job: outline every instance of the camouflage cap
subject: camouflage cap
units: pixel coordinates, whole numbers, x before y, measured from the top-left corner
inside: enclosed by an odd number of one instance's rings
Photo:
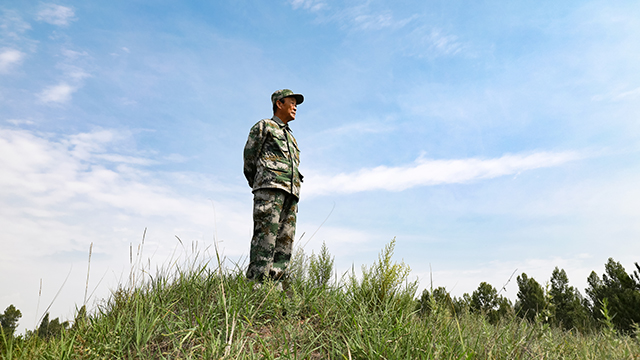
[[[295,97],[298,105],[302,103],[304,100],[304,98],[302,94],[295,94],[292,90],[288,89],[282,89],[274,92],[271,96],[272,105],[273,103],[274,105],[277,101],[287,97]]]

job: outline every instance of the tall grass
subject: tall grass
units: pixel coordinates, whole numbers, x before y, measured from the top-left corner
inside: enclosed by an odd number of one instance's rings
[[[301,250],[297,252],[291,265],[291,275],[283,292],[271,283],[255,290],[239,267],[225,268],[220,261],[211,262],[196,255],[181,265],[174,261],[171,266],[116,290],[87,316],[81,310],[72,328],[49,340],[40,339],[35,335],[6,340],[1,352],[3,359],[307,359],[640,359],[639,339],[610,332],[587,334],[568,332],[544,324],[513,318],[504,319],[492,325],[483,316],[465,311],[454,315],[448,307],[433,303],[428,314],[416,310],[415,292],[418,284],[409,280],[409,267],[392,259],[394,244],[393,240],[381,252],[377,261],[363,269],[362,277],[349,273],[331,280],[329,274],[334,273],[333,262],[326,247],[318,254],[307,258]]]

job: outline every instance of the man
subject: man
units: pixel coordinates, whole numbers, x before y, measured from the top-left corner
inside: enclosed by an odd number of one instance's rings
[[[251,128],[244,151],[244,173],[254,195],[253,219],[254,225],[250,253],[250,261],[246,277],[261,283],[267,279],[278,281],[284,280],[285,272],[290,259],[295,232],[300,187],[303,177],[298,171],[299,159],[299,148],[287,123],[295,119],[297,107],[304,99],[303,95],[294,93],[288,89],[274,91],[271,97],[274,114],[272,118],[261,120]]]

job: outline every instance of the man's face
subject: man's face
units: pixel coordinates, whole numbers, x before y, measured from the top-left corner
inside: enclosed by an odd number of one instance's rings
[[[293,97],[287,97],[282,99],[282,101],[278,103],[279,113],[282,116],[278,116],[283,122],[287,123],[287,122],[295,119],[296,112],[297,108],[297,100]]]

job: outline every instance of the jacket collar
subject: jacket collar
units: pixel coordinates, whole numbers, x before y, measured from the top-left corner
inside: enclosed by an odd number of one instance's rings
[[[281,128],[283,128],[289,131],[292,131],[288,125],[289,124],[286,124],[278,117],[274,115],[272,118],[272,120],[276,122],[280,127]]]

